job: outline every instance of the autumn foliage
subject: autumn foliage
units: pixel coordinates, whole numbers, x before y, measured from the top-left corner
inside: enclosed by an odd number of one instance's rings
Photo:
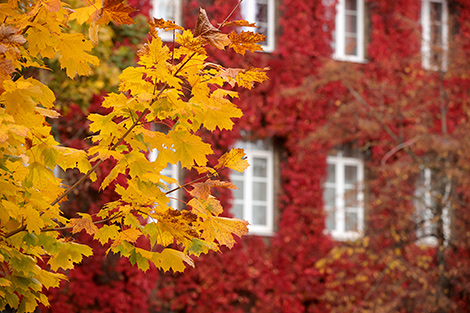
[[[468,63],[468,20],[470,11],[468,1],[448,1],[450,12],[449,22],[460,26],[452,28],[447,70],[428,70],[422,66],[420,22],[421,1],[366,1],[368,18],[367,64],[332,61],[331,33],[334,29],[334,2],[286,0],[281,2],[279,24],[283,27],[273,54],[248,54],[247,59],[271,68],[269,83],[258,88],[240,101],[244,116],[236,126],[238,133],[248,133],[254,138],[274,137],[281,148],[281,189],[277,232],[270,238],[248,237],[228,253],[206,256],[197,260],[197,266],[181,275],[166,275],[156,284],[157,296],[149,299],[155,303],[156,311],[197,312],[468,312],[469,294],[468,217],[468,156],[467,137]],[[356,242],[337,242],[325,233],[322,189],[326,174],[326,157],[331,146],[352,142],[363,153],[367,171],[367,217],[364,236]],[[430,222],[435,225],[433,236],[424,236],[419,233],[424,220],[417,213],[416,201],[423,202],[423,196],[415,194],[420,182],[421,171],[427,168],[432,171],[434,200],[436,213]],[[452,236],[442,235],[442,203],[439,199],[451,199],[452,222]],[[229,10],[228,4],[216,1],[206,10],[216,16]],[[236,139],[221,133],[213,139],[222,147],[230,146]],[[451,177],[452,192],[446,192],[445,181]],[[230,60],[220,53],[218,59],[237,64],[237,60]],[[424,244],[423,237],[433,237],[434,244]]]
[[[85,150],[60,145],[53,136],[49,119],[58,118],[60,114],[54,109],[55,96],[52,90],[38,79],[40,69],[49,69],[46,59],[56,59],[69,78],[89,74],[94,66],[99,66],[101,60],[90,52],[99,42],[100,29],[109,23],[129,24],[134,22],[129,14],[135,10],[121,1],[99,1],[76,8],[59,1],[10,2],[0,4],[0,58],[1,147],[0,170],[2,189],[0,225],[0,260],[2,265],[0,283],[0,310],[8,306],[23,312],[32,312],[39,303],[46,305],[50,304],[44,293],[49,287],[58,287],[61,280],[66,279],[63,270],[71,269],[93,252],[90,246],[73,240],[73,234],[86,233],[106,247],[106,254],[120,255],[145,272],[151,266],[164,270],[183,271],[186,265],[195,266],[191,257],[219,250],[221,246],[234,247],[234,236],[241,236],[247,233],[246,221],[219,216],[223,211],[221,204],[212,194],[211,188],[235,188],[232,184],[216,178],[225,167],[242,172],[248,165],[241,150],[231,150],[222,157],[214,168],[207,167],[207,157],[213,152],[210,144],[203,142],[197,132],[204,128],[209,131],[232,129],[234,119],[242,116],[241,110],[231,102],[239,93],[221,87],[234,84],[251,89],[254,83],[266,80],[265,68],[232,69],[207,61],[206,45],[210,44],[221,50],[233,45],[238,53],[258,50],[251,37],[231,35],[238,39],[232,43],[229,37],[211,24],[204,10],[200,9],[195,33],[185,30],[176,37],[176,46],[171,50],[162,42],[153,28],[183,29],[171,23],[151,22],[150,40],[137,52],[138,66],[125,68],[120,75],[119,92],[107,94],[101,106],[108,111],[88,115],[91,146]],[[111,187],[118,198],[105,204],[96,211],[79,212],[73,217],[65,215],[68,197],[87,180],[96,181],[99,168],[110,162],[114,165],[99,182],[100,191]],[[170,190],[165,190],[165,182],[174,182],[160,173],[169,164],[179,163],[185,169],[196,169],[201,176],[193,183],[179,184],[179,189],[189,190],[192,197],[187,210],[179,211],[168,206]],[[52,173],[56,166],[63,170],[75,169],[83,174],[69,187]],[[166,133],[150,130],[150,124],[172,121],[172,128]],[[76,23],[89,30],[87,36],[79,32],[69,32],[68,24]],[[148,160],[147,153],[155,148],[159,153],[154,163]],[[139,244],[145,239],[151,245]]]

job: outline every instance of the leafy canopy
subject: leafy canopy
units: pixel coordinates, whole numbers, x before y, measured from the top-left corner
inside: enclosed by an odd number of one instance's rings
[[[196,134],[200,130],[231,129],[235,119],[243,114],[231,100],[237,97],[237,92],[224,89],[237,85],[248,88],[267,79],[265,68],[231,69],[205,61],[208,57],[205,46],[209,44],[221,50],[231,46],[239,54],[262,49],[256,42],[265,38],[251,34],[226,34],[211,24],[204,10],[200,10],[194,33],[170,22],[156,19],[149,22],[151,38],[138,52],[138,66],[125,68],[120,75],[119,93],[109,93],[102,105],[113,110],[107,115],[89,114],[93,147],[86,151],[62,146],[52,136],[48,118],[59,118],[59,113],[54,108],[55,95],[49,87],[34,77],[28,77],[23,73],[33,73],[36,68],[47,69],[45,59],[57,60],[70,79],[88,74],[101,61],[90,52],[98,43],[100,27],[109,23],[129,24],[134,22],[128,14],[135,10],[120,0],[90,1],[86,6],[75,8],[59,0],[11,1],[0,4],[0,142],[0,311],[8,305],[22,312],[32,312],[39,303],[49,305],[44,292],[47,288],[59,286],[59,281],[66,278],[61,271],[71,269],[85,257],[92,255],[91,247],[66,239],[61,231],[69,231],[69,235],[84,231],[109,248],[108,252],[119,253],[145,271],[151,264],[163,270],[183,271],[186,265],[195,266],[190,256],[198,256],[211,250],[218,251],[220,245],[234,246],[234,235],[241,236],[247,233],[247,222],[238,219],[219,217],[223,210],[219,201],[211,195],[211,187],[236,188],[232,184],[213,179],[223,167],[243,171],[248,165],[241,150],[234,150],[223,156],[215,168],[207,167],[207,157],[213,149]],[[103,190],[121,174],[126,177],[126,183],[112,184],[121,199],[106,204],[97,215],[84,214],[68,219],[62,215],[59,205],[73,189],[87,179],[96,179],[95,170],[107,159],[114,159],[117,163],[100,185]],[[186,210],[178,211],[169,206],[168,192],[161,189],[167,179],[160,173],[168,163],[179,163],[186,169],[196,169],[205,176],[195,184]],[[64,170],[75,169],[84,174],[74,185],[65,188],[51,170],[58,166]],[[177,34],[175,47],[172,52],[158,37],[156,27],[171,30],[182,30]],[[174,125],[168,133],[151,131],[149,125],[160,120],[174,120]],[[73,21],[89,29],[87,37],[81,33],[70,33],[67,25]],[[158,159],[150,163],[145,154],[154,149],[158,150]],[[145,250],[137,244],[141,238],[147,238],[153,246]],[[239,20],[232,25],[247,25]]]

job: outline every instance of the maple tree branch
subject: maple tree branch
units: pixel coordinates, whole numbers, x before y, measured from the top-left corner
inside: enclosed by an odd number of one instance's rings
[[[415,137],[405,142],[403,142],[396,146],[388,152],[383,156],[381,161],[381,165],[385,165],[386,161],[394,154],[398,151],[407,147],[415,143],[418,139],[419,138]]]
[[[239,0],[237,4],[229,14],[220,25],[219,24],[218,30],[220,30],[231,16],[232,16],[235,11],[240,5],[243,1],[244,0]]]
[[[107,219],[91,222],[95,225],[101,224],[116,219],[120,217],[122,217],[122,212],[119,212],[113,216],[106,218]],[[41,229],[41,232],[56,231],[66,230],[70,230],[73,229],[73,226],[66,227],[64,226],[65,227],[49,228]]]
[[[198,178],[190,182],[184,184],[166,192],[165,195],[167,195],[171,193],[179,190],[191,185],[200,181],[201,181],[206,178],[210,178],[215,177],[215,174],[213,173],[207,173],[206,175]],[[216,170],[216,173],[218,173],[227,168],[222,168],[218,170]]]
[[[27,25],[23,30],[21,33],[21,35],[24,35],[27,31],[28,30],[32,27],[31,25]],[[34,16],[33,16],[29,22],[31,23],[34,22],[34,21],[38,15],[40,10],[39,8],[38,10]]]

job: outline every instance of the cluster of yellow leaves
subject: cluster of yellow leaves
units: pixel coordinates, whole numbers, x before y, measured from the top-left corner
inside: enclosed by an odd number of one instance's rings
[[[207,167],[207,156],[212,153],[211,145],[203,142],[196,132],[202,128],[209,130],[232,128],[234,118],[241,118],[242,112],[230,101],[239,94],[223,88],[237,84],[250,89],[254,83],[266,80],[266,69],[229,69],[207,62],[206,43],[222,49],[229,47],[242,54],[262,49],[255,43],[265,38],[248,33],[226,35],[210,23],[205,11],[201,9],[194,33],[170,22],[159,20],[150,21],[151,40],[138,51],[138,66],[125,69],[120,76],[119,93],[108,94],[102,106],[113,109],[108,115],[89,114],[93,145],[87,152],[60,146],[53,137],[47,118],[58,118],[59,114],[54,109],[55,96],[51,90],[37,79],[22,77],[22,70],[26,68],[46,68],[43,58],[56,58],[69,77],[88,74],[91,67],[99,65],[99,59],[89,53],[97,43],[99,27],[113,21],[119,24],[133,23],[128,14],[134,10],[119,0],[89,1],[86,6],[76,9],[58,0],[43,0],[28,2],[12,0],[0,4],[0,133],[0,306],[1,311],[8,305],[22,312],[32,312],[39,303],[49,304],[42,291],[50,287],[57,287],[64,277],[56,271],[70,269],[84,257],[92,254],[90,247],[62,239],[59,229],[71,229],[71,235],[84,231],[103,244],[109,244],[109,251],[127,257],[141,269],[147,270],[151,264],[164,270],[183,271],[186,265],[194,266],[191,256],[218,250],[221,244],[231,248],[235,242],[234,236],[242,236],[248,232],[246,221],[219,217],[223,210],[220,202],[211,195],[211,188],[235,188],[233,184],[211,179],[224,168],[242,171],[248,166],[242,149],[234,149],[223,156],[215,168]],[[62,216],[59,206],[73,187],[66,189],[52,171],[57,166],[65,170],[75,168],[92,179],[97,178],[93,170],[108,158],[116,159],[116,165],[102,183],[101,188],[107,188],[120,173],[127,177],[126,185],[116,185],[115,190],[120,199],[105,206],[96,217],[84,214],[70,220]],[[193,184],[186,210],[178,211],[169,206],[168,192],[164,188],[170,179],[160,174],[168,163],[196,169],[207,177],[205,181]],[[184,30],[176,39],[177,45],[172,52],[158,37],[155,27],[171,30]],[[173,120],[175,124],[168,133],[150,131],[148,125],[161,120]],[[82,33],[67,33],[67,24],[72,20],[89,26],[89,40]],[[152,250],[141,249],[137,243],[140,238],[147,238],[152,244]],[[152,163],[145,155],[155,148],[159,155]],[[243,21],[234,21],[232,25],[253,26]],[[44,269],[38,266],[40,259],[48,264]]]

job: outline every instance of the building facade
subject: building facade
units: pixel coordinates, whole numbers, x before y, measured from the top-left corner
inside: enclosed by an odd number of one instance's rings
[[[250,221],[250,233],[231,250],[202,257],[183,274],[153,274],[146,301],[151,312],[377,312],[470,312],[470,265],[469,166],[467,142],[470,126],[468,106],[470,85],[470,2],[465,0],[317,0],[242,0],[232,19],[243,18],[258,25],[257,31],[265,35],[264,52],[247,53],[245,60],[235,54],[213,54],[218,62],[229,67],[245,66],[270,67],[269,82],[241,94],[238,104],[244,113],[232,132],[221,131],[207,136],[218,156],[232,147],[244,148],[251,167],[243,173],[221,173],[239,188],[233,192],[221,191],[220,196],[227,208],[226,214]],[[172,20],[186,27],[194,27],[199,6],[204,7],[213,23],[222,22],[239,1],[152,0],[152,16]],[[170,172],[190,180],[194,173],[183,173],[173,168]],[[162,32],[162,38],[171,45],[175,34]]]

